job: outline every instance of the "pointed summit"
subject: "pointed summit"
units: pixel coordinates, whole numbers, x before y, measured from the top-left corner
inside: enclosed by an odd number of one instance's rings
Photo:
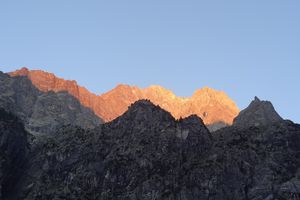
[[[254,101],[259,102],[261,101],[256,95],[254,98]]]
[[[242,127],[257,126],[263,126],[279,121],[283,120],[282,119],[278,113],[275,110],[271,102],[267,101],[261,101],[256,95],[254,99],[247,108],[241,111],[239,115],[234,119],[234,121],[233,125],[236,126]]]
[[[170,113],[166,111],[159,106],[154,105],[150,100],[146,100],[142,99],[143,100],[139,100],[132,104],[131,105],[125,113],[119,118],[126,119],[130,119],[130,121],[139,121],[142,123],[151,123],[155,122],[159,123],[161,121],[169,120],[173,121],[175,120]]]
[[[149,108],[154,109],[160,107],[155,105],[149,100],[143,99],[142,99],[140,100],[139,100],[130,105],[129,109],[127,110],[129,111],[139,109]]]

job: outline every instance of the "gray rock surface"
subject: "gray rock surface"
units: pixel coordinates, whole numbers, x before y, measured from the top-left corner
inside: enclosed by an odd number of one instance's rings
[[[32,133],[51,133],[63,125],[70,124],[84,128],[93,128],[102,122],[91,110],[82,106],[77,99],[65,92],[57,92],[59,93],[49,92],[45,93],[40,91],[33,86],[30,80],[23,76],[11,77],[4,73],[0,72],[0,107],[1,107],[13,113],[23,121],[27,130]]]
[[[247,108],[241,111],[238,116],[234,119],[233,126],[241,127],[260,126],[266,126],[275,122],[282,121],[282,119],[278,113],[275,110],[271,102],[267,101],[262,101],[257,97],[254,98],[254,99]]]

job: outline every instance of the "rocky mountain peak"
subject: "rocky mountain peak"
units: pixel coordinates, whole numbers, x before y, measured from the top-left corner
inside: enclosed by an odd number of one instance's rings
[[[281,121],[282,119],[279,114],[278,114],[270,101],[264,101],[260,100],[257,96],[254,99],[246,109],[242,110],[238,116],[234,119],[234,121],[233,125],[236,126],[242,127],[257,126],[261,126],[261,125],[265,126],[269,124],[271,124],[275,122]]]
[[[157,122],[169,120],[173,121],[175,120],[170,113],[164,110],[159,106],[155,105],[149,100],[141,99],[143,100],[138,100],[132,104],[124,114],[125,118],[130,118],[132,122],[133,121],[139,121],[147,123],[149,122],[154,123],[152,122]]]

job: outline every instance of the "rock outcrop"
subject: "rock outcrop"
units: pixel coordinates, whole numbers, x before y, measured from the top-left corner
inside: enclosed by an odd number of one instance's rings
[[[242,110],[238,116],[234,119],[234,121],[233,125],[236,126],[240,127],[259,126],[266,126],[273,123],[280,121],[282,121],[282,119],[279,115],[275,110],[271,102],[267,101],[262,101],[257,97],[254,98],[254,99],[246,109]]]
[[[213,130],[232,124],[233,120],[239,112],[238,108],[232,100],[223,92],[218,91],[205,87],[197,91],[189,98],[178,97],[171,91],[156,85],[141,89],[135,86],[120,85],[108,92],[98,96],[90,92],[85,88],[80,86],[74,81],[70,81],[59,78],[53,74],[38,70],[28,70],[27,68],[23,68],[9,74],[12,76],[27,76],[38,89],[44,92],[52,91],[56,92],[65,91],[77,98],[82,105],[91,109],[102,119],[106,122],[108,122],[122,115],[127,110],[129,105],[140,99],[148,99],[155,104],[170,112],[176,119],[188,117],[189,116],[195,114],[202,118],[205,124],[209,126]]]
[[[63,125],[70,124],[82,127],[83,128],[93,128],[103,122],[88,108],[82,106],[78,100],[67,92],[52,92],[54,91],[45,92],[38,90],[26,76],[20,76],[12,77],[4,73],[0,72],[0,107],[3,108],[19,117],[24,123],[27,130],[32,133],[51,133]]]

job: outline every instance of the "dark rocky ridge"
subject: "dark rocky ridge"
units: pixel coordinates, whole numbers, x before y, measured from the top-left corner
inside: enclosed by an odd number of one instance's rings
[[[66,92],[42,92],[35,88],[27,77],[22,76],[12,77],[0,71],[0,106],[8,111],[13,113],[23,121],[27,130],[32,133],[51,133],[57,131],[55,130],[63,125],[70,124],[82,127],[83,128],[93,128],[102,122],[91,110],[82,106],[78,100]]]
[[[184,119],[176,120],[167,112],[147,101],[142,100],[133,104],[125,114],[110,123],[104,124],[92,130],[85,130],[78,127],[69,126],[61,128],[59,132],[44,139],[31,150],[29,163],[24,169],[23,175],[19,182],[20,188],[15,191],[16,199],[118,199],[122,200],[129,199],[136,200],[140,199],[151,200],[157,199],[174,200],[223,200],[296,199],[300,197],[300,126],[289,121],[267,121],[268,123],[243,126],[233,126],[221,129],[211,135],[199,117],[193,116]],[[254,120],[257,113],[255,109],[249,109],[247,116]]]

